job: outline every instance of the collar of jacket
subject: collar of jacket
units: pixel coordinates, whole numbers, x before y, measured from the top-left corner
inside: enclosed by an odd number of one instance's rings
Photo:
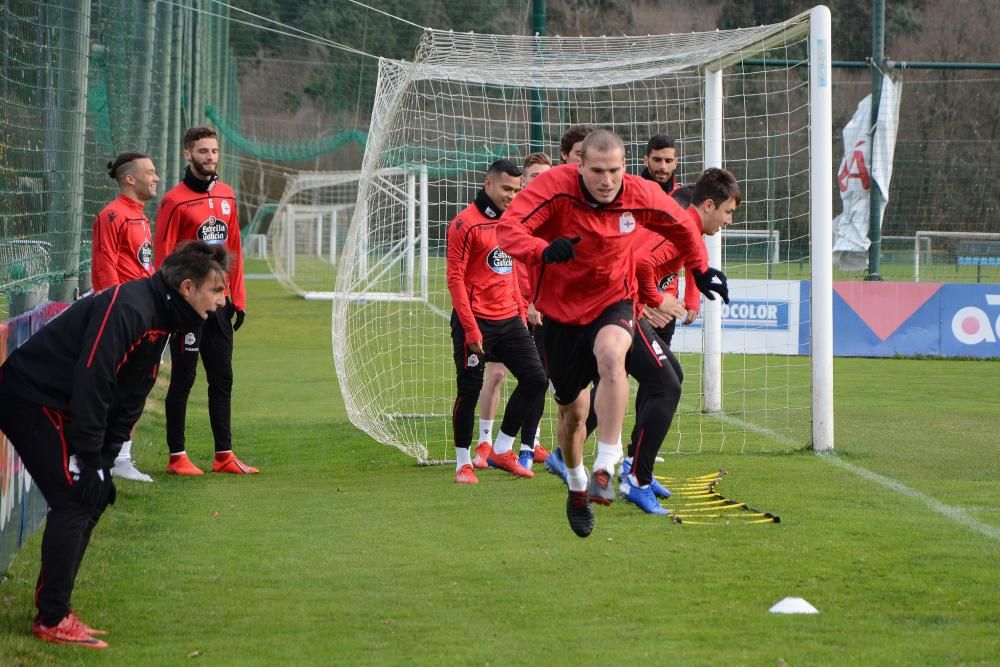
[[[656,182],[661,186],[665,193],[670,194],[674,191],[676,184],[676,173],[672,174],[670,180],[665,184],[659,183],[652,175],[646,167],[644,167],[640,175],[644,179]]]
[[[165,282],[161,272],[157,271],[150,279],[153,291],[157,294],[165,308],[167,315],[168,329],[172,331],[190,331],[199,329],[202,325],[204,320],[179,292]]]
[[[207,181],[197,177],[193,174],[189,165],[185,170],[183,181],[190,189],[200,193],[205,193],[210,191],[214,188],[218,178],[218,174],[212,174]]]
[[[582,175],[579,175],[578,180],[580,189],[583,194],[585,201],[591,206],[595,208],[608,208],[617,205],[624,189],[625,185],[623,180],[622,184],[612,201],[607,203],[603,203],[596,200],[588,190],[585,185]]]
[[[502,213],[489,196],[485,193],[485,189],[480,189],[477,194],[475,200],[475,204],[478,210],[486,217],[492,220],[499,218]]]

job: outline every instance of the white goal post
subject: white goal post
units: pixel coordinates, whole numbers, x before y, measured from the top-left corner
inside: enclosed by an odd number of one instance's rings
[[[721,166],[735,172],[744,193],[737,229],[762,230],[741,238],[771,244],[761,274],[753,261],[726,267],[719,236],[707,239],[712,265],[730,270],[730,280],[745,300],[774,307],[776,331],[754,330],[754,323],[723,322],[718,302],[704,302],[701,349],[681,355],[686,377],[684,398],[664,451],[761,451],[833,448],[832,379],[832,155],[830,13],[823,6],[779,24],[684,35],[596,37],[501,36],[426,30],[413,62],[381,59],[376,97],[352,222],[337,263],[332,319],[333,358],[349,419],[372,437],[424,462],[452,457],[451,416],[456,391],[449,322],[451,304],[445,281],[445,231],[450,220],[473,199],[489,163],[503,156],[519,162],[527,153],[542,149],[558,159],[558,139],[569,125],[587,123],[615,130],[625,142],[629,169],[638,173],[646,140],[655,133],[668,133],[679,142],[678,182],[693,184],[705,167]],[[381,175],[392,168],[423,175],[415,183],[386,188]],[[723,350],[721,342],[733,325],[751,344],[741,351]],[[407,295],[404,301],[379,299],[384,294]],[[781,261],[777,247],[798,261]],[[771,347],[772,336],[784,336],[782,345]]]

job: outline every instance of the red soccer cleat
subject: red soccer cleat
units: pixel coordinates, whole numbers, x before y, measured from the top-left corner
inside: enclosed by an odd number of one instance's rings
[[[466,464],[460,467],[455,477],[455,483],[466,484],[478,484],[479,481],[475,474],[473,467],[468,464]]]
[[[494,454],[489,457],[487,462],[489,466],[503,470],[519,477],[530,478],[534,478],[534,473],[520,464],[512,449],[501,455]]]
[[[186,454],[180,454],[178,455],[171,455],[166,470],[167,474],[191,476],[204,475],[203,471],[192,463]]]
[[[87,634],[94,636],[104,636],[110,633],[106,630],[93,628],[81,620],[75,610],[71,610],[69,615],[75,619]]]
[[[90,635],[86,630],[86,626],[80,623],[76,616],[71,613],[64,617],[56,626],[50,627],[43,626],[39,618],[35,621],[32,632],[38,639],[57,644],[69,644],[93,648],[107,648],[107,643]]]
[[[535,463],[544,463],[549,456],[551,452],[539,444],[536,444],[534,448],[533,461]]]
[[[484,469],[488,467],[488,460],[492,453],[492,447],[489,443],[484,441],[478,444],[475,450],[475,455],[473,461],[473,467],[477,469]]]
[[[255,474],[259,473],[258,469],[248,465],[239,460],[233,452],[228,452],[224,454],[217,454],[212,467],[212,472],[234,474],[240,475]]]

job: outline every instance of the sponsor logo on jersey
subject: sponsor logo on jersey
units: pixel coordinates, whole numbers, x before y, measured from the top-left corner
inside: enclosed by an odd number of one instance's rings
[[[634,231],[636,224],[635,218],[631,212],[626,211],[621,216],[619,221],[620,225],[620,233],[624,234],[628,234]]]
[[[144,269],[148,270],[152,267],[153,257],[153,252],[152,245],[149,239],[146,239],[138,249],[137,252],[137,259],[139,263]]]
[[[509,274],[513,269],[513,259],[499,247],[495,247],[492,251],[489,252],[486,259],[487,265],[491,270],[498,274],[503,275]]]
[[[674,273],[662,277],[657,285],[658,290],[662,292],[666,291],[671,284],[676,280],[678,274]]]
[[[228,236],[228,226],[226,222],[211,215],[198,229],[197,234],[197,238],[207,243],[214,244],[225,243]]]
[[[227,200],[223,200],[220,205],[221,210],[223,215],[230,215],[231,211],[231,205]]]

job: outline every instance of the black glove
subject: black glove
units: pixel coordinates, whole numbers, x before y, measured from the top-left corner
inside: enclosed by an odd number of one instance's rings
[[[560,237],[554,240],[543,250],[542,257],[543,263],[562,263],[574,258],[576,253],[574,247],[581,239],[580,235],[572,238]]]
[[[105,474],[107,486],[107,493],[105,501],[105,507],[112,505],[114,505],[117,497],[117,491],[111,474],[110,469],[106,469]]]
[[[709,267],[704,273],[696,270],[692,270],[692,275],[699,290],[710,300],[714,300],[713,291],[718,293],[726,304],[730,303],[728,288],[727,279],[724,273],[716,269]]]
[[[233,325],[233,330],[238,331],[243,324],[246,316],[245,310],[235,310],[235,321]]]
[[[84,505],[95,511],[105,506],[108,496],[108,482],[110,482],[110,473],[97,466],[88,466],[84,465],[81,471],[74,479],[73,488],[76,495]]]

